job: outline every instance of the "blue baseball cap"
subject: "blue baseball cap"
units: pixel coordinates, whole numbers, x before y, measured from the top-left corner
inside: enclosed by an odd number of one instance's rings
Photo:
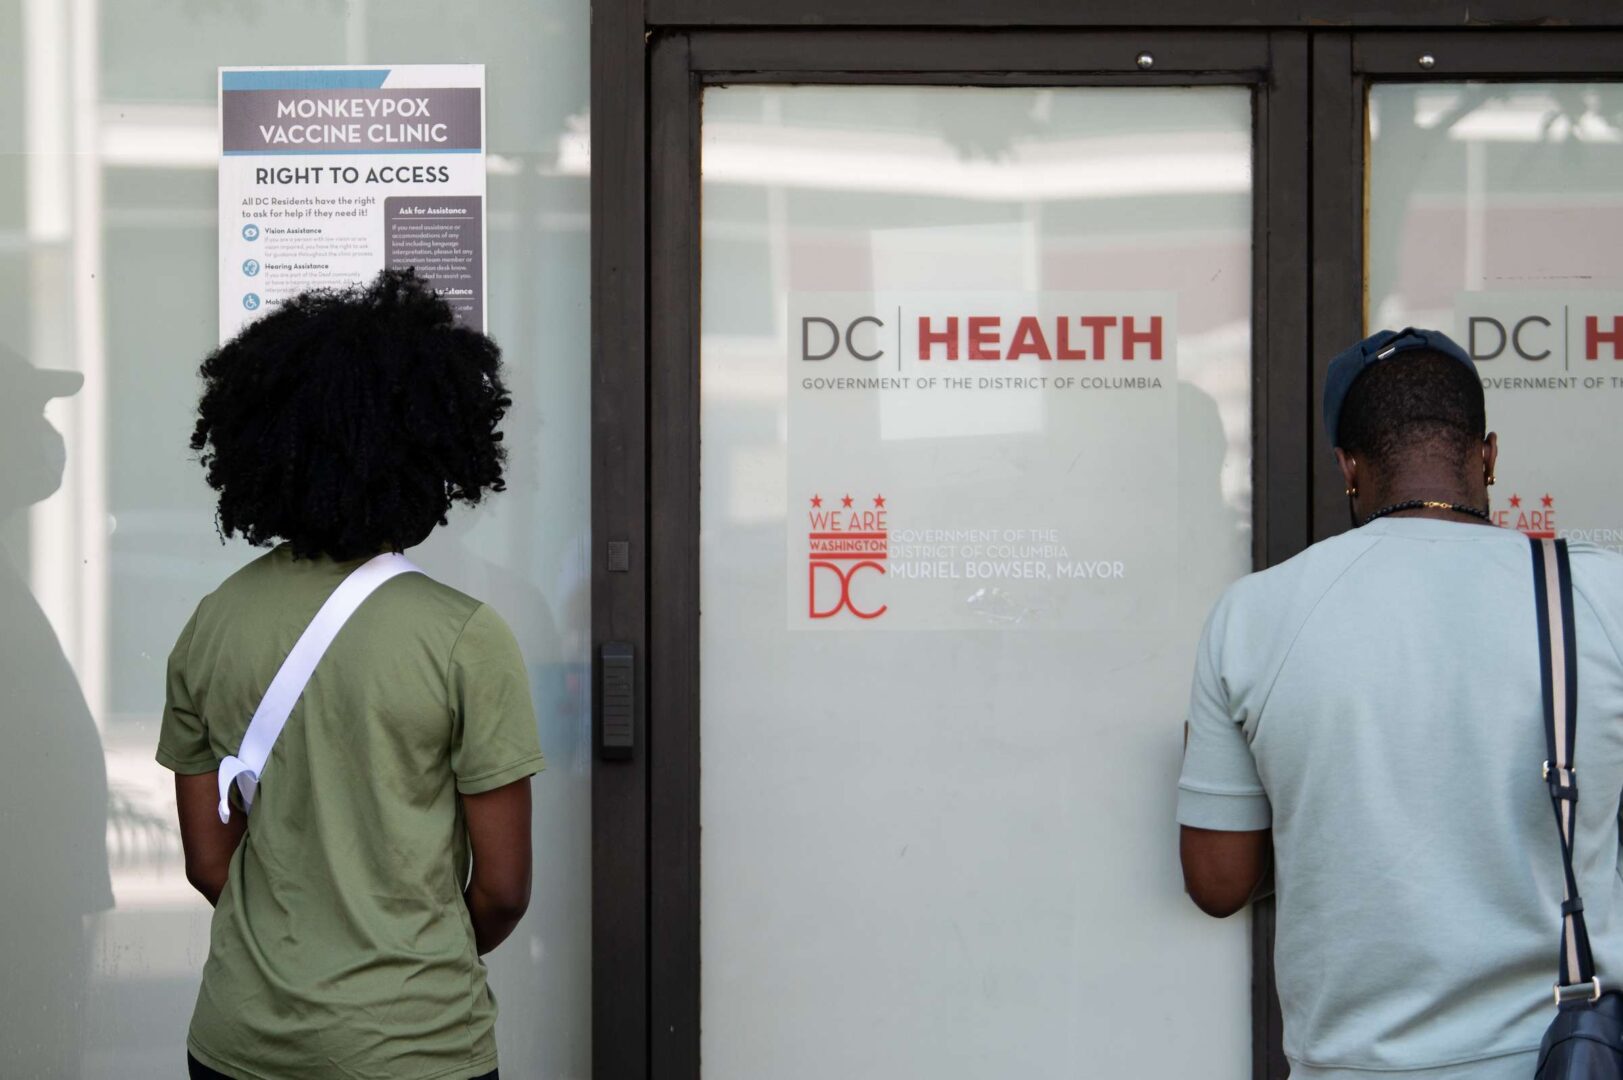
[[[1338,433],[1340,415],[1347,396],[1359,376],[1377,361],[1414,350],[1427,350],[1455,359],[1475,373],[1477,369],[1467,352],[1448,336],[1439,331],[1408,327],[1398,331],[1384,330],[1373,334],[1335,356],[1330,363],[1326,380],[1323,404],[1324,419],[1331,446],[1339,446]]]

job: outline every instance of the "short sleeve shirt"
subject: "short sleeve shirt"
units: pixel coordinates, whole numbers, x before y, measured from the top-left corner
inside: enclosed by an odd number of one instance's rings
[[[321,660],[271,753],[216,913],[188,1047],[203,1064],[241,1078],[332,1077],[348,1080],[423,1080],[477,1076],[495,1067],[494,1006],[462,896],[470,856],[458,794],[482,793],[535,774],[543,765],[526,667],[510,630],[492,608],[419,574],[389,580],[359,607]],[[254,710],[282,661],[328,595],[359,563],[295,558],[284,545],[246,566],[201,602],[172,651],[157,760],[178,773],[209,773],[238,749]]]
[[[1429,519],[1385,519],[1323,543],[1230,589],[1211,615],[1198,654],[1177,812],[1181,824],[1220,831],[1273,829],[1277,900],[1276,969],[1293,1080],[1422,1080],[1508,1080],[1532,1075],[1556,977],[1562,880],[1557,832],[1541,770],[1545,749],[1531,554],[1526,539],[1514,531]],[[1623,980],[1623,902],[1618,819],[1623,770],[1623,558],[1587,544],[1571,544],[1579,675],[1577,871],[1602,982]]]

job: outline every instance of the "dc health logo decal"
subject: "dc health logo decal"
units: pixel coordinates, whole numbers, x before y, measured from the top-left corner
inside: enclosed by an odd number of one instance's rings
[[[875,603],[874,594],[887,571],[889,529],[885,496],[876,493],[867,505],[858,506],[856,499],[848,493],[837,499],[825,500],[820,493],[810,496],[808,514],[808,617],[815,620],[830,619],[845,613],[865,621],[882,617],[888,609],[887,603]]]

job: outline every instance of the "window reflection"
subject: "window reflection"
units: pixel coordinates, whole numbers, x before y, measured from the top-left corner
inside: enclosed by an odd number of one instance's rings
[[[76,373],[43,371],[0,343],[0,529],[7,543],[0,555],[0,625],[5,629],[0,668],[5,705],[0,721],[6,751],[0,755],[0,855],[0,905],[7,971],[29,975],[0,978],[0,1037],[8,1071],[27,1076],[77,1076],[79,1072],[95,916],[113,907],[107,848],[109,799],[102,749],[90,708],[64,647],[29,585],[26,519],[30,508],[49,498],[60,488],[69,456],[64,438],[44,416],[47,401],[77,393],[84,380]]]
[[[1497,522],[1526,531],[1549,531],[1623,551],[1623,518],[1607,463],[1623,453],[1623,379],[1612,338],[1623,310],[1623,128],[1623,84],[1615,82],[1378,83],[1369,96],[1368,321],[1371,327],[1413,325],[1444,328],[1474,352],[1484,383],[1490,425],[1500,433],[1502,450],[1494,503]]]
[[[1457,291],[1559,289],[1583,281],[1593,288],[1613,287],[1623,276],[1623,258],[1613,240],[1623,231],[1623,205],[1616,179],[1623,167],[1623,84],[1609,83],[1378,84],[1370,94],[1369,317],[1372,325],[1447,324]]]

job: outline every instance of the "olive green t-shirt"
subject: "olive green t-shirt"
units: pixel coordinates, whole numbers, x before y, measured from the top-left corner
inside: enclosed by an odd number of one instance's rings
[[[200,1062],[241,1080],[428,1080],[476,1077],[496,1067],[495,1009],[462,895],[470,860],[460,799],[528,777],[543,767],[527,675],[513,634],[492,609],[421,574],[407,573],[385,583],[356,610],[318,666],[270,754],[218,907],[187,1046]],[[284,545],[245,566],[199,604],[170,657],[157,761],[180,774],[210,773],[239,747],[256,706],[293,644],[338,583],[363,560],[296,559]]]

